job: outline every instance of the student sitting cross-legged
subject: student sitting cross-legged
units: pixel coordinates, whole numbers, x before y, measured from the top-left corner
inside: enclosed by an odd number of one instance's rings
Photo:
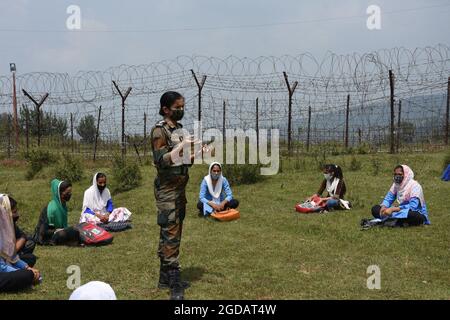
[[[80,219],[80,223],[86,222],[103,225],[113,223],[120,223],[128,221],[132,213],[128,209],[120,207],[121,208],[114,208],[110,191],[107,187],[107,176],[103,173],[96,173],[93,177],[92,185],[84,192],[83,205]]]
[[[12,210],[9,196],[5,194],[0,194],[0,292],[9,292],[23,290],[39,283],[40,283],[40,272],[28,265],[25,261],[21,260],[18,254],[17,255],[15,233]]]
[[[41,212],[38,223],[35,230],[34,240],[40,245],[59,245],[76,246],[80,245],[80,238],[79,231],[75,228],[68,225],[68,213],[67,202],[71,199],[72,193],[72,186],[70,182],[54,179],[51,183],[51,189],[52,199],[48,204]]]
[[[406,165],[399,165],[394,170],[393,184],[381,204],[372,207],[372,214],[374,218],[382,220],[384,222],[388,221],[392,223],[393,226],[417,226],[430,224],[427,207],[425,201],[422,187],[414,178],[414,174],[410,167]],[[397,201],[397,206],[393,203]]]
[[[208,175],[204,177],[201,184],[199,196],[199,201],[197,205],[199,212],[199,216],[207,216],[213,213],[222,211],[228,209],[236,209],[239,204],[238,200],[233,198],[232,191],[228,181],[222,174],[222,166],[217,162],[212,162],[209,168]]]

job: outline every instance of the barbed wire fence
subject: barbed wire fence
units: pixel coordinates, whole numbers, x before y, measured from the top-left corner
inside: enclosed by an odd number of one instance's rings
[[[112,156],[113,152],[132,153],[140,158],[147,155],[150,148],[148,144],[149,130],[159,118],[159,98],[164,91],[173,90],[181,92],[186,99],[184,127],[192,131],[194,121],[201,118],[203,130],[210,128],[238,128],[279,129],[282,142],[288,153],[310,152],[320,147],[360,148],[365,147],[374,152],[423,151],[448,145],[449,127],[450,48],[443,44],[415,49],[397,48],[378,50],[373,52],[342,55],[329,52],[320,60],[308,53],[295,56],[244,58],[230,56],[224,59],[200,56],[180,56],[175,59],[142,65],[123,65],[100,71],[80,71],[75,74],[39,72],[16,75],[17,108],[21,109],[18,123],[20,135],[17,147],[14,142],[13,81],[10,75],[0,76],[0,110],[2,131],[0,154],[10,157],[38,146],[73,152],[92,159]],[[96,129],[95,141],[82,141],[77,131],[80,121],[88,115],[94,116]],[[30,132],[30,121],[40,122],[45,113],[62,120],[61,130],[54,134],[38,123],[38,130]],[[28,110],[40,109],[44,114],[37,112],[37,119],[30,119]]]

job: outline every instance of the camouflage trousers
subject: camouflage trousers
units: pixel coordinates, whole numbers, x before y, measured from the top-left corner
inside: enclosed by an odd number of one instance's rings
[[[179,257],[183,223],[186,211],[186,203],[185,188],[188,180],[188,176],[174,176],[166,178],[157,177],[155,180],[155,191],[156,205],[158,210],[157,215],[157,222],[160,227],[160,236],[158,250],[158,255],[161,261],[162,268],[179,268]]]

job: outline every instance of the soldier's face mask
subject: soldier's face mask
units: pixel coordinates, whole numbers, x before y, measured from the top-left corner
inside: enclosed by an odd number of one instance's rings
[[[178,121],[182,119],[184,115],[184,109],[171,109],[172,113],[171,119],[172,118],[174,121]]]

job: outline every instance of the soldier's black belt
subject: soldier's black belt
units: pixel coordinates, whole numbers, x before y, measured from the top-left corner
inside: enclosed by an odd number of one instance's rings
[[[171,167],[162,169],[163,168],[158,169],[158,175],[187,175],[188,173],[188,167],[186,166],[179,166],[175,167]]]

